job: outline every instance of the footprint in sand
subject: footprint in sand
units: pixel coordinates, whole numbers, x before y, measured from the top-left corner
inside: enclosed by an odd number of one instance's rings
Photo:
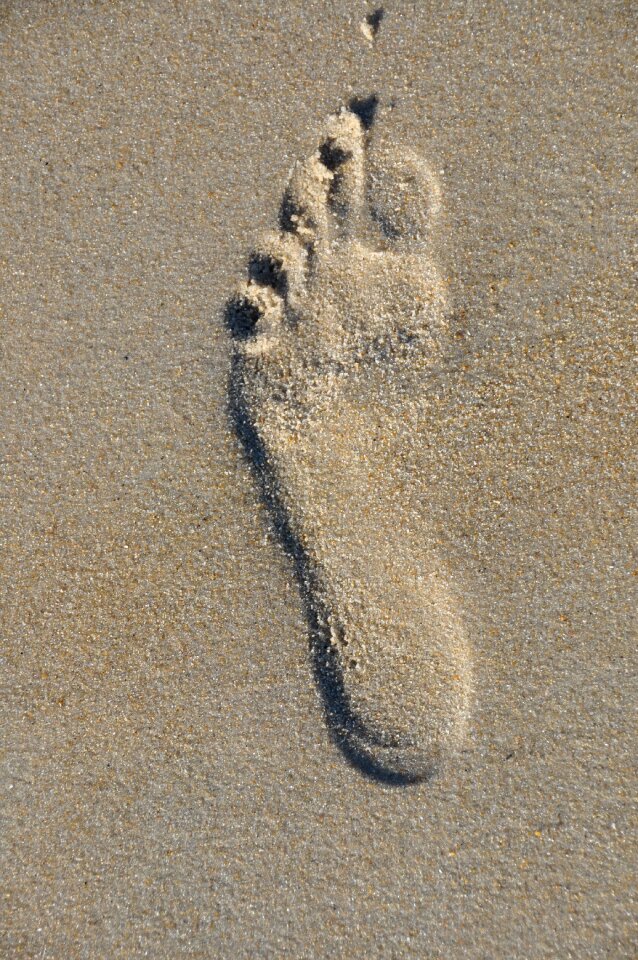
[[[428,251],[429,228],[440,207],[440,190],[434,175],[420,158],[369,145],[376,105],[375,98],[352,103],[330,119],[319,150],[294,168],[282,203],[279,228],[250,257],[247,279],[227,306],[226,318],[234,343],[230,390],[233,424],[254,467],[278,533],[294,564],[309,624],[314,669],[331,732],[346,756],[364,772],[388,782],[407,783],[426,779],[462,742],[471,690],[471,667],[467,641],[444,567],[425,545],[416,515],[423,512],[423,490],[414,490],[396,465],[401,463],[400,435],[409,417],[410,393],[401,394],[400,384],[416,372],[422,379],[445,343],[445,289]]]

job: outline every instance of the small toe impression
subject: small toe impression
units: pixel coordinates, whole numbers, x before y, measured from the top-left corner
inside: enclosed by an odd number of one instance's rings
[[[305,264],[308,252],[296,236],[272,233],[265,236],[261,245],[250,254],[247,267],[248,281],[241,286],[226,307],[226,323],[242,353],[250,355],[257,355],[270,349],[281,332],[281,325],[285,320],[294,321],[296,297],[303,291]]]
[[[366,97],[356,97],[352,98],[348,105],[350,111],[358,117],[366,131],[370,130],[375,120],[377,111],[379,104],[379,99],[376,94],[372,94]]]
[[[326,138],[319,151],[319,156],[323,164],[333,175],[328,199],[331,210],[339,222],[342,232],[354,233],[364,201],[365,172],[364,168],[365,152],[365,130],[361,119],[350,110],[345,109],[330,119]]]
[[[275,343],[283,318],[283,303],[281,297],[272,286],[262,285],[251,279],[248,283],[242,284],[235,295],[227,305],[225,315],[226,324],[240,350],[247,355],[257,355],[268,351]]]
[[[269,252],[257,251],[251,254],[248,265],[249,278],[260,286],[270,287],[283,297],[288,289],[288,278],[283,259]]]
[[[308,259],[308,250],[297,234],[285,234],[271,233],[264,237],[262,242],[250,256],[248,268],[249,279],[259,286],[272,288],[285,302],[286,306],[296,310],[298,298],[303,292]]]
[[[364,144],[364,131],[361,119],[348,109],[343,109],[329,120],[326,139],[320,150],[321,159],[329,169],[335,170],[347,161],[359,158],[363,152]]]
[[[261,317],[261,312],[258,305],[251,297],[238,293],[228,301],[225,312],[225,319],[226,325],[235,340],[243,341],[255,335],[257,325]]]
[[[414,246],[426,241],[441,208],[441,188],[438,178],[421,157],[408,152],[400,153],[387,147],[376,147],[370,158],[369,177],[369,204],[371,217],[385,241],[400,246]]]
[[[318,152],[307,160],[297,163],[294,168],[282,201],[279,220],[282,231],[291,234],[297,234],[303,242],[312,245],[319,235],[325,235],[327,227],[327,198],[333,174],[323,162]]]

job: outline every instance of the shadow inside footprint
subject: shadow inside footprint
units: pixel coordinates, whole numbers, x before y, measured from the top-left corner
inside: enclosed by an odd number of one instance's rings
[[[228,301],[224,314],[225,323],[232,336],[240,341],[248,339],[253,333],[256,325],[260,317],[260,311],[255,305],[245,298],[239,297],[235,297]]]
[[[245,401],[243,357],[235,355],[232,360],[229,389],[229,413],[235,432],[254,471],[261,495],[282,545],[293,564],[309,632],[310,646],[314,675],[322,700],[326,722],[332,738],[348,761],[366,776],[389,785],[403,786],[429,779],[430,773],[421,771],[417,774],[401,773],[386,767],[373,758],[374,748],[387,746],[362,720],[353,709],[345,687],[343,675],[336,651],[331,643],[327,626],[329,612],[320,605],[314,570],[299,539],[295,534],[278,490],[277,480],[263,443],[253,425]],[[235,307],[228,306],[227,310],[234,316]]]
[[[374,93],[366,97],[355,97],[350,100],[348,106],[351,112],[359,117],[365,130],[370,130],[374,123],[379,103],[378,95]]]

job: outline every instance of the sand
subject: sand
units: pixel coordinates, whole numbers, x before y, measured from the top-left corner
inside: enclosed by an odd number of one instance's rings
[[[458,958],[631,958],[636,945],[635,668],[636,607],[635,428],[635,13],[628,3],[388,4],[378,25],[365,3],[46,3],[24,0],[1,7],[2,434],[3,874],[2,951],[11,958],[249,957]],[[307,622],[298,583],[227,410],[232,346],[223,313],[260,238],[273,228],[293,161],[311,155],[329,116],[345,102],[374,92],[379,96],[378,136],[392,153],[423,157],[441,183],[441,215],[430,243],[445,284],[454,362],[438,364],[419,386],[392,383],[404,420],[399,439],[384,449],[400,506],[409,499],[414,551],[439,558],[471,646],[473,700],[462,746],[434,777],[410,786],[384,783],[350,763],[333,739],[313,676]],[[392,526],[385,494],[381,526]]]

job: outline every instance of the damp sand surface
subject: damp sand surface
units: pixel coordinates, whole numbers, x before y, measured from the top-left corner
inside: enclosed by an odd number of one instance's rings
[[[47,4],[32,1],[2,9],[2,284],[2,408],[3,864],[2,951],[11,957],[446,957],[633,957],[636,941],[635,850],[635,336],[633,14],[625,4],[391,4],[383,10],[360,3],[236,3],[213,11],[209,3]],[[307,612],[293,564],[228,407],[235,346],[224,314],[263,239],[275,232],[293,163],[310,157],[340,106],[377,94],[377,167],[369,177],[381,223],[403,208],[397,183],[383,174],[394,158],[420,157],[440,188],[440,212],[429,231],[421,270],[444,290],[441,328],[417,366],[387,362],[349,378],[333,415],[320,396],[313,409],[316,444],[301,429],[282,475],[310,557],[338,540],[364,580],[396,584],[383,615],[388,628],[413,605],[405,583],[424,582],[424,605],[443,595],[472,667],[462,736],[437,774],[414,783],[387,782],[352,762],[334,735],[313,667]],[[426,715],[417,669],[399,684],[401,717]],[[365,302],[374,286],[359,259],[343,284]],[[337,550],[328,559],[337,591],[347,578]],[[393,273],[391,318],[406,286]]]

